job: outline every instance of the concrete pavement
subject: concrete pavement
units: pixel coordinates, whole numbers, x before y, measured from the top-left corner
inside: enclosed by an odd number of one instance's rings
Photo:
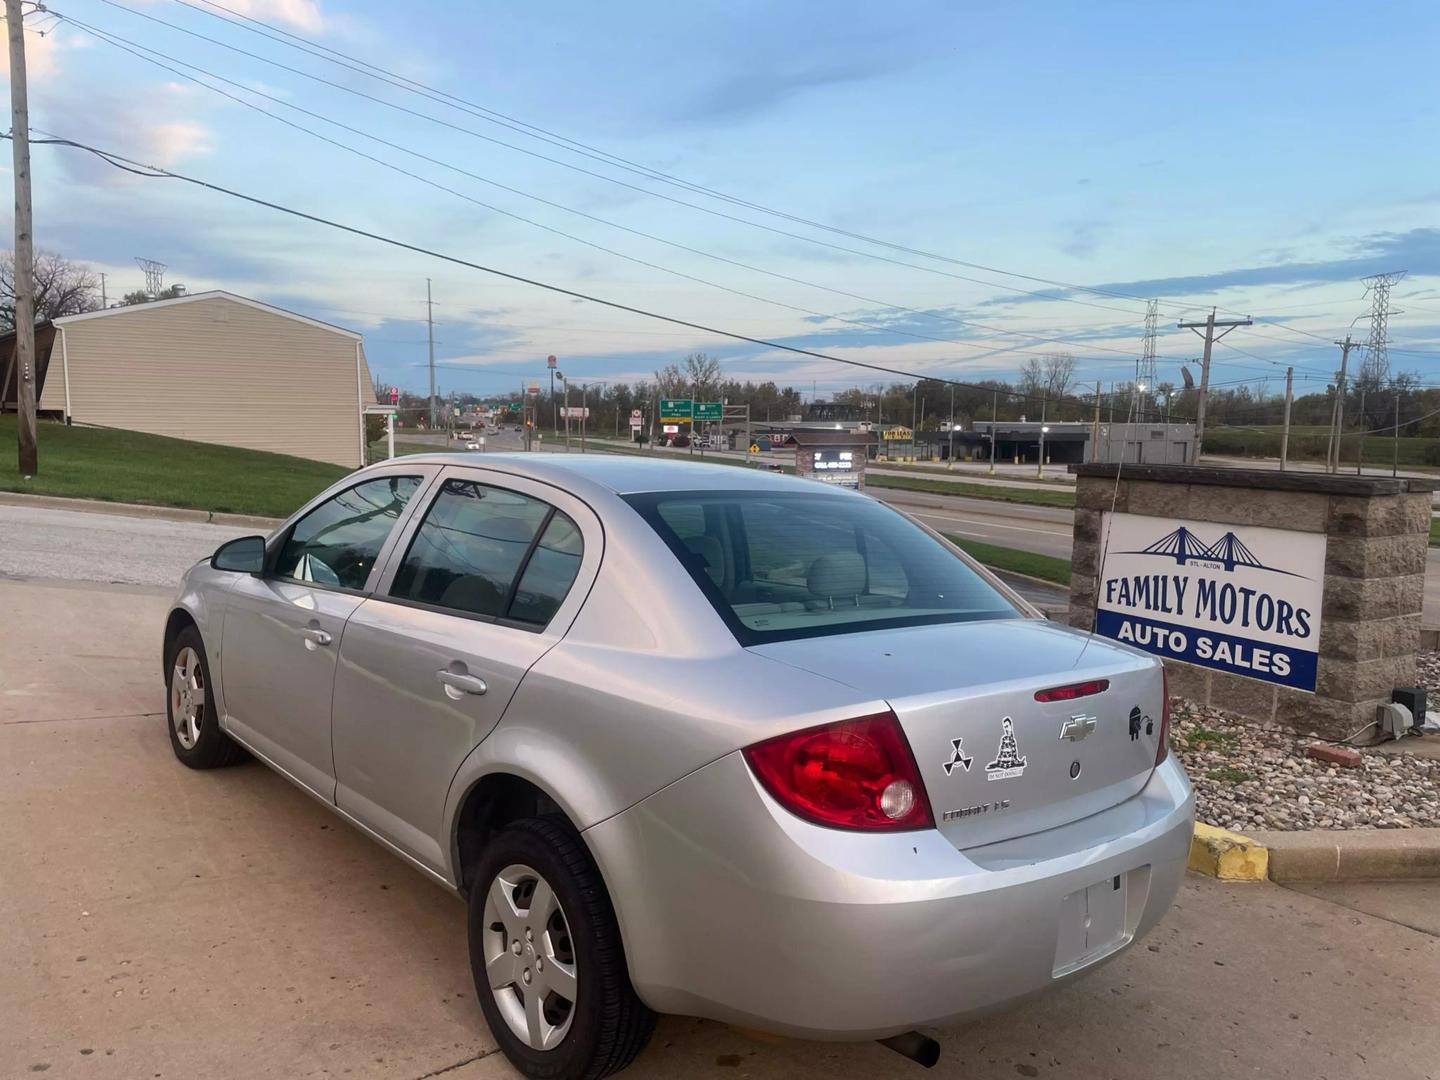
[[[0,1052],[0,1076],[62,1078],[199,1077],[514,1078],[483,1023],[466,964],[462,906],[267,769],[255,763],[204,774],[175,763],[165,736],[158,636],[166,607],[165,592],[144,588],[0,580],[0,843]],[[1440,1005],[1433,992],[1440,952],[1435,926],[1402,924],[1409,893],[1330,899],[1265,885],[1229,886],[1193,877],[1152,938],[1091,977],[1010,1013],[934,1033],[946,1048],[936,1077],[1317,1078],[1434,1078],[1440,1057]],[[758,1037],[711,1022],[663,1018],[650,1048],[627,1077],[918,1078],[917,1067],[876,1044],[817,1044]]]

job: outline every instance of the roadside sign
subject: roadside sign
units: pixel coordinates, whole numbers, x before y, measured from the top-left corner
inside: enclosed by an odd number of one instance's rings
[[[562,418],[581,419],[588,419],[590,414],[590,409],[587,407],[580,407],[561,407],[560,412]]]
[[[693,421],[721,421],[723,417],[723,403],[719,402],[693,403]]]
[[[904,427],[893,427],[885,430],[882,434],[883,438],[889,440],[913,440],[914,434],[911,429]]]
[[[752,442],[749,447],[749,453],[754,454],[759,453],[760,449],[757,443]]]
[[[662,433],[669,435],[679,433],[679,424],[664,424],[662,427]]]
[[[539,391],[539,384],[537,380],[531,380],[528,384],[526,393],[530,395],[538,395]]]
[[[390,403],[393,405],[398,404],[399,396],[398,387],[392,387],[390,390]]]
[[[1097,605],[1096,632],[1162,657],[1309,692],[1316,691],[1327,543],[1326,535],[1266,527],[1231,525],[1121,513],[1106,513],[1102,529],[1102,549],[1109,553],[1103,564]]]
[[[693,404],[691,399],[660,399],[659,406],[659,412],[662,423],[688,421],[692,420],[692,410]]]
[[[641,409],[631,409],[630,418],[633,421],[641,421],[643,415]]]
[[[553,370],[557,368],[557,358],[553,355],[549,355],[547,358],[547,369]]]
[[[510,402],[508,405],[508,413],[519,413],[522,409],[522,404],[519,402]]]

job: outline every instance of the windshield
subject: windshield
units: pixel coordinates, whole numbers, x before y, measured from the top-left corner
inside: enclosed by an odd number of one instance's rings
[[[897,512],[868,498],[789,492],[706,492],[639,493],[625,498],[666,541],[743,645],[898,626],[1016,617],[1020,612],[952,550]]]

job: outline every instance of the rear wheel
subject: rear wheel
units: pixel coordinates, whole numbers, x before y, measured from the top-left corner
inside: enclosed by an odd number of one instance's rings
[[[626,1067],[643,1048],[653,1028],[655,1016],[636,996],[630,983],[613,908],[598,871],[578,835],[564,818],[552,816],[516,822],[488,845],[471,888],[469,899],[469,946],[472,970],[483,1013],[500,1047],[518,1070],[536,1080],[596,1080]]]
[[[192,626],[181,631],[172,644],[168,664],[170,672],[167,699],[167,721],[172,748],[178,760],[192,769],[206,769],[232,765],[244,759],[244,750],[220,730],[203,641],[197,629]]]

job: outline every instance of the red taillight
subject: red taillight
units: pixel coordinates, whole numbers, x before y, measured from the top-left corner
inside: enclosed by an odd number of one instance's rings
[[[894,714],[888,712],[783,735],[744,749],[745,758],[767,791],[787,809],[801,817],[823,825],[857,830],[906,830],[930,827],[934,821],[914,757]]]
[[[1037,691],[1033,698],[1038,702],[1067,701],[1104,692],[1110,687],[1109,679],[1098,679]]]
[[[1162,667],[1162,711],[1158,746],[1155,762],[1156,766],[1163,762],[1168,755],[1169,749],[1168,742],[1171,714],[1168,690],[1168,671]]]

